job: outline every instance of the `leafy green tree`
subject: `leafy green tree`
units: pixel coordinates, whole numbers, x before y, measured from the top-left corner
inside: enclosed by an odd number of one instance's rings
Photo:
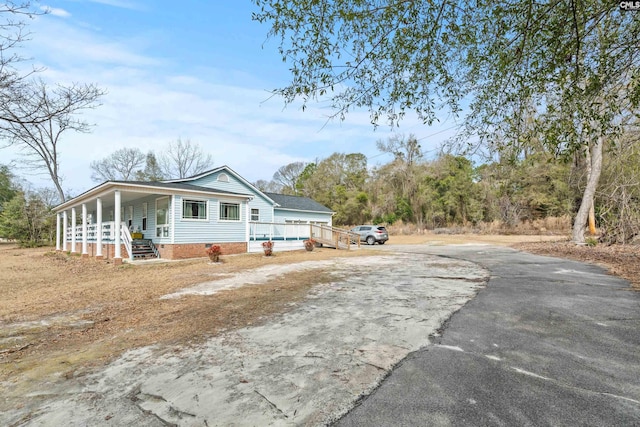
[[[152,151],[149,151],[146,156],[145,161],[145,165],[144,169],[136,171],[135,176],[136,180],[141,181],[149,181],[147,182],[160,181],[166,179],[162,172],[157,159],[155,155]]]
[[[474,135],[481,144],[501,149],[513,144],[525,146],[539,140],[558,156],[572,156],[575,152],[588,156],[589,172],[581,203],[574,222],[573,239],[578,243],[584,242],[584,229],[600,175],[604,145],[617,139],[624,114],[634,111],[640,99],[640,50],[628,45],[640,37],[640,21],[633,12],[621,11],[617,3],[595,1],[492,1],[464,4],[442,1],[398,1],[383,3],[373,0],[334,2],[295,0],[254,0],[260,9],[252,18],[270,25],[269,35],[279,40],[279,50],[283,60],[289,63],[292,75],[290,83],[277,91],[288,103],[301,100],[304,104],[321,99],[331,101],[335,117],[343,118],[352,109],[363,107],[369,110],[374,125],[382,121],[395,125],[412,109],[426,124],[431,124],[445,104],[455,115],[461,112],[461,99],[470,100],[465,122],[468,135]]]
[[[573,209],[573,201],[576,197],[570,185],[571,165],[566,162],[558,162],[548,153],[541,151],[536,153],[532,153],[521,159],[507,157],[495,162],[483,165],[477,169],[478,185],[484,201],[483,208],[485,220],[490,221],[497,219],[510,226],[515,226],[521,221],[533,220],[553,216],[570,215]]]
[[[13,175],[10,171],[8,165],[0,165],[0,212],[2,212],[4,204],[10,200],[15,196],[17,192],[17,188],[13,182]]]
[[[315,172],[317,168],[317,164],[314,162],[307,164],[304,169],[300,174],[295,184],[296,192],[297,193],[308,197],[310,194],[309,190],[307,183],[311,178]]]
[[[299,175],[296,184],[302,194],[312,198],[335,211],[334,220],[335,224],[352,224],[359,223],[370,217],[368,206],[368,196],[364,188],[368,175],[366,157],[360,153],[345,154],[341,153],[335,153],[327,158],[320,161],[316,164],[307,165]]]
[[[475,223],[482,220],[482,212],[481,203],[479,199],[474,168],[470,160],[462,156],[444,155],[431,164],[429,168],[430,172],[426,180],[430,187],[434,188],[436,196],[434,202],[437,207],[443,225]]]
[[[391,162],[373,170],[372,184],[377,190],[373,198],[375,204],[374,213],[377,218],[386,218],[390,220],[401,220],[405,222],[413,222],[421,226],[427,219],[429,212],[427,193],[423,192],[421,186],[425,171],[424,163],[422,161],[423,154],[420,145],[413,134],[406,138],[402,135],[396,135],[385,141],[377,141],[377,147],[381,152],[393,154],[394,158]]]
[[[54,234],[51,230],[55,230],[55,217],[52,213],[51,208],[46,205],[42,198],[35,193],[26,194],[23,192],[18,192],[12,199],[5,203],[4,208],[0,214],[0,236],[5,238],[18,240],[22,246],[31,247],[50,242]]]

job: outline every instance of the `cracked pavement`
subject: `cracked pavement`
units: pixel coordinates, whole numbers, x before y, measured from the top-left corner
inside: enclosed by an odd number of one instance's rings
[[[444,324],[441,335],[429,345],[411,354],[401,362],[377,389],[335,425],[340,427],[368,425],[387,426],[468,426],[489,425],[496,426],[587,425],[591,426],[640,425],[640,293],[631,291],[627,282],[609,275],[599,267],[583,263],[522,253],[506,248],[467,245],[463,246],[447,246],[395,247],[396,251],[419,252],[474,262],[488,269],[491,274],[487,287]]]
[[[332,283],[316,286],[307,298],[287,313],[273,317],[264,324],[227,332],[210,340],[203,345],[188,347],[145,347],[131,350],[104,368],[84,377],[73,378],[48,390],[41,390],[28,397],[40,403],[30,406],[27,416],[18,410],[0,415],[0,423],[36,426],[134,425],[142,426],[327,425],[350,410],[360,397],[373,391],[399,361],[411,353],[429,344],[429,339],[452,314],[466,304],[484,285],[488,277],[486,270],[471,262],[447,259],[420,253],[390,253],[386,255],[335,259],[331,266],[335,279]],[[232,279],[200,285],[170,297],[179,298],[181,294],[194,292],[215,297],[216,290],[255,281],[255,274],[248,273]],[[315,269],[327,270],[326,262],[306,262],[296,267],[312,274]]]

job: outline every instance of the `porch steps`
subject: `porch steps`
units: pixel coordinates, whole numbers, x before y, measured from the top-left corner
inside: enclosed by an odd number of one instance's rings
[[[159,258],[157,251],[151,240],[145,239],[133,239],[132,242],[132,248],[133,258],[136,259]]]

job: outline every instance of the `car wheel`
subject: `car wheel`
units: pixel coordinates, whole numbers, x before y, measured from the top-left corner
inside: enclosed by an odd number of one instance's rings
[[[374,245],[375,243],[375,238],[372,236],[368,236],[366,240],[367,244],[370,245]]]

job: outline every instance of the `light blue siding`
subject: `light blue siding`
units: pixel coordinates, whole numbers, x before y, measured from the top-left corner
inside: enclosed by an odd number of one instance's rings
[[[332,225],[331,218],[332,218],[330,213],[319,213],[309,212],[290,210],[282,210],[275,207],[275,213],[274,222],[279,223],[285,223],[288,221],[295,221],[308,222],[325,223],[329,225]]]
[[[189,184],[236,193],[254,195],[254,198],[249,202],[250,208],[259,209],[259,221],[264,222],[274,222],[273,202],[269,200],[239,179],[232,173],[226,170],[222,170],[189,182]],[[226,175],[228,181],[219,181],[220,175]]]
[[[169,218],[169,231],[167,236],[157,236],[156,229],[156,200],[168,196],[170,201],[172,196],[156,195],[151,195],[122,204],[126,213],[122,223],[127,223],[129,206],[133,206],[134,215],[132,227],[133,231],[141,230],[145,239],[150,239],[156,244],[172,244],[172,233],[175,244],[188,243],[235,242],[246,242],[246,202],[236,198],[227,198],[173,195],[173,203],[170,207]],[[182,218],[183,199],[207,201],[208,217],[207,221],[199,220],[190,220]],[[240,204],[240,221],[219,221],[219,204],[221,202]],[[142,231],[142,207],[144,202],[148,203],[147,222],[147,229]],[[108,222],[108,212],[113,209],[113,204],[103,206],[103,220]]]
[[[246,201],[239,201],[238,199],[208,198],[195,198],[191,196],[185,197],[177,195],[175,199],[174,207],[175,217],[174,244],[187,243],[237,242],[246,242]],[[208,220],[191,220],[182,218],[183,198],[190,200],[207,200]],[[239,204],[240,210],[240,221],[221,221],[219,218],[219,202]]]

